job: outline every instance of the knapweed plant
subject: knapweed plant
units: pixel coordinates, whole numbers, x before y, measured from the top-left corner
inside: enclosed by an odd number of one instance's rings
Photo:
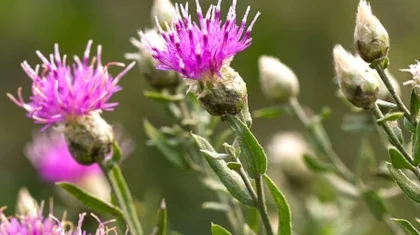
[[[32,93],[28,100],[24,98],[20,87],[16,95],[6,94],[14,103],[25,110],[27,117],[43,127],[34,134],[34,140],[26,146],[25,153],[43,180],[60,185],[59,196],[70,197],[65,191],[74,197],[68,205],[83,210],[90,209],[99,226],[89,232],[82,229],[85,213],[80,213],[79,222],[75,223],[54,216],[52,202],[48,214],[44,215],[44,202],[38,204],[24,188],[19,192],[16,216],[5,216],[6,208],[0,208],[0,235],[59,234],[103,234],[114,233],[138,235],[149,234],[159,235],[177,234],[167,220],[167,209],[164,199],[155,215],[156,221],[151,231],[145,231],[138,215],[138,210],[119,165],[133,149],[132,140],[122,137],[121,130],[110,124],[101,116],[104,111],[114,111],[119,104],[112,99],[113,94],[121,90],[120,81],[136,64],[141,74],[149,83],[151,90],[143,93],[150,101],[159,103],[171,118],[172,125],[158,127],[144,119],[144,130],[149,139],[148,144],[158,149],[162,156],[180,170],[189,171],[214,194],[214,201],[203,202],[202,209],[219,211],[227,218],[224,226],[208,222],[212,235],[299,234],[420,234],[413,224],[413,218],[396,218],[389,200],[401,194],[420,204],[420,128],[419,119],[420,101],[420,62],[401,70],[412,74],[414,78],[403,85],[412,85],[410,102],[403,101],[398,83],[386,69],[389,65],[390,37],[385,28],[373,13],[368,2],[361,0],[358,7],[354,35],[355,53],[348,52],[340,44],[332,48],[333,66],[335,70],[339,96],[349,108],[349,114],[344,117],[343,127],[344,131],[377,134],[388,151],[390,160],[378,163],[367,138],[362,138],[360,152],[353,167],[346,165],[335,150],[322,124],[332,111],[325,107],[318,114],[299,102],[299,79],[293,70],[273,56],[263,55],[254,63],[258,67],[262,93],[274,106],[250,112],[246,82],[250,77],[230,65],[236,55],[251,46],[253,27],[261,27],[258,23],[259,13],[247,8],[243,14],[237,15],[237,0],[233,0],[229,8],[222,12],[222,0],[203,10],[199,0],[195,1],[196,13],[191,16],[188,3],[174,5],[168,0],[155,0],[152,10],[152,27],[139,32],[131,41],[138,52],[126,54],[127,63],[101,61],[102,46],[93,47],[93,42],[89,41],[83,55],[70,57],[61,54],[57,43],[49,56],[37,51],[41,65],[31,66],[26,61],[22,63],[23,70],[32,81]],[[307,129],[306,133],[289,132],[277,133],[265,150],[252,131],[253,117],[258,119],[279,117],[283,114],[291,115]],[[115,75],[108,72],[110,66],[121,66],[121,72]],[[372,217],[379,221],[380,226],[373,227]],[[205,231],[197,231],[193,234],[210,234]],[[409,134],[409,141],[403,138]]]

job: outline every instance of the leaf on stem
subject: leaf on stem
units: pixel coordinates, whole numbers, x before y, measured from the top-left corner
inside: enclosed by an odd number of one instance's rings
[[[282,115],[283,114],[292,114],[292,111],[288,105],[283,105],[285,106],[277,106],[264,108],[259,110],[255,110],[252,115],[256,118],[276,118]]]
[[[404,115],[404,113],[402,112],[390,112],[392,113],[388,113],[381,118],[376,121],[378,125],[382,125],[386,122],[392,121],[396,121],[403,117]]]
[[[411,180],[404,174],[402,170],[396,169],[389,163],[388,162],[387,166],[393,178],[404,193],[408,197],[412,200],[418,203],[420,203],[420,186],[419,186]]]
[[[203,152],[202,152],[206,160],[215,173],[226,188],[230,193],[235,198],[242,203],[249,206],[255,206],[255,202],[246,188],[245,184],[240,176],[236,171],[229,169],[226,162],[220,159],[216,159],[210,155],[206,154],[206,152],[210,152],[215,153],[215,151],[209,142],[205,139],[200,136],[191,133],[200,149],[203,150],[208,150]]]
[[[164,135],[157,129],[147,120],[144,120],[144,127],[146,135],[150,138],[159,150],[165,157],[166,159],[174,165],[182,169],[185,169],[186,167],[184,160],[177,150],[173,148],[169,145],[168,140],[165,135]]]
[[[308,154],[305,154],[303,157],[307,167],[315,172],[321,173],[332,172],[336,171],[336,169],[334,165],[324,162],[323,162],[319,159]]]
[[[413,150],[414,165],[417,166],[420,164],[420,122],[418,122],[416,128],[416,132],[414,141]]]
[[[412,89],[410,99],[410,108],[411,118],[411,122],[415,123],[419,112],[420,107],[420,103],[418,98],[414,90],[415,89]]]
[[[390,158],[392,165],[395,169],[407,169],[414,170],[414,168],[404,157],[399,150],[394,147],[390,147],[388,150]]]
[[[401,228],[403,228],[406,232],[409,235],[420,235],[420,232],[408,221],[404,219],[394,218],[391,219],[391,220],[399,224]]]
[[[227,119],[232,129],[236,135],[240,145],[242,153],[243,153],[247,161],[247,171],[251,178],[255,179],[258,175],[262,175],[266,172],[267,168],[267,157],[262,147],[259,143],[255,137],[246,125],[236,117],[232,115],[228,115]]]
[[[362,197],[370,210],[375,216],[379,221],[383,220],[388,211],[385,203],[382,198],[380,198],[376,191],[369,189],[368,190],[364,190],[362,193]]]
[[[211,229],[212,235],[232,235],[228,230],[217,224],[212,223],[211,225]]]
[[[77,199],[87,207],[99,213],[104,214],[108,214],[112,215],[116,217],[117,221],[119,221],[119,226],[125,226],[124,222],[124,218],[122,212],[119,208],[100,199],[82,189],[75,185],[67,182],[58,182],[56,184],[69,193]]]
[[[157,212],[156,225],[153,230],[153,235],[166,235],[167,233],[167,211],[165,199],[164,198],[161,202],[160,207]]]
[[[269,176],[265,174],[264,179],[278,208],[278,214],[279,222],[278,220],[279,229],[277,234],[280,235],[291,235],[292,233],[291,212],[290,208],[285,197]]]

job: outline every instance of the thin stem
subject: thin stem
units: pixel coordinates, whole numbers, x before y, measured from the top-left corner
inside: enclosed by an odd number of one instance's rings
[[[401,111],[404,113],[405,118],[414,124],[416,124],[412,122],[412,120],[410,112],[404,104],[403,102],[395,90],[390,81],[384,70],[384,69],[380,63],[374,63],[370,65],[377,71],[383,82],[387,88],[400,110]]]
[[[391,144],[397,148],[401,153],[403,156],[413,167],[414,168],[413,172],[420,180],[420,173],[417,167],[415,167],[414,161],[410,155],[399,141],[398,138],[392,130],[388,123],[384,121],[381,125],[391,141]],[[380,119],[384,117],[381,111],[376,103],[375,103],[371,109],[372,113],[376,119]]]
[[[105,162],[99,163],[99,164],[110,185],[118,203],[122,211],[127,225],[129,230],[129,234],[134,235],[142,235],[143,231],[137,215],[137,214],[131,194],[126,182],[118,165],[113,162],[110,167],[105,166]]]
[[[325,132],[323,128],[320,124],[318,125],[313,125],[311,122],[311,118],[306,113],[303,109],[300,103],[296,98],[292,98],[289,103],[291,107],[295,114],[306,128],[307,128],[310,134],[317,144],[321,149],[322,153],[326,155],[335,166],[337,169],[337,174],[350,182],[354,182],[354,175],[342,161],[337,154],[332,148],[331,144],[329,142],[325,137]]]
[[[260,175],[258,175],[255,180],[257,192],[258,199],[257,203],[258,209],[260,213],[261,218],[266,231],[266,235],[274,235],[273,230],[271,226],[270,220],[269,218],[265,200],[264,189],[263,190],[262,176]]]

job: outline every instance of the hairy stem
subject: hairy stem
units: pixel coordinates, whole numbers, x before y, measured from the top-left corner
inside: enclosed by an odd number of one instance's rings
[[[117,164],[113,163],[107,167],[103,162],[99,164],[111,187],[114,195],[122,211],[127,225],[129,230],[129,234],[134,235],[142,235],[143,231],[138,217],[130,191],[120,169]]]
[[[354,175],[342,161],[337,154],[332,148],[331,144],[325,137],[325,132],[323,128],[320,124],[316,125],[312,125],[311,121],[311,117],[309,117],[303,109],[300,103],[296,98],[292,98],[289,103],[291,107],[295,114],[301,122],[308,130],[310,134],[320,148],[322,153],[327,156],[337,169],[337,174],[343,178],[350,182],[354,182]]]
[[[392,85],[387,75],[386,74],[384,69],[381,64],[377,63],[373,63],[375,64],[371,64],[371,65],[377,72],[390,93],[399,109],[399,110],[403,112],[406,119],[410,121],[414,126],[416,124],[412,122],[412,120],[410,112],[404,104]]]
[[[255,180],[257,192],[258,201],[257,202],[258,209],[266,232],[266,235],[274,235],[271,225],[266,205],[263,184],[261,175],[258,175]]]

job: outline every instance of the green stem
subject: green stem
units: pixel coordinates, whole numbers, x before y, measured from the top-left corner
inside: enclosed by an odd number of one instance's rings
[[[399,109],[399,110],[403,112],[406,119],[410,121],[414,126],[416,124],[412,122],[412,120],[410,112],[404,104],[400,97],[395,90],[386,74],[384,69],[380,63],[372,63],[371,65],[377,72],[390,93]]]
[[[134,235],[142,235],[143,231],[137,215],[136,211],[130,191],[120,169],[118,165],[114,163],[107,167],[104,162],[99,164],[110,185],[118,203],[122,211],[127,225],[129,230],[129,234]]]
[[[397,148],[402,154],[405,159],[416,169],[412,171],[420,180],[420,173],[418,169],[419,168],[416,168],[413,160],[409,153],[405,150],[404,146],[399,142],[398,138],[392,130],[388,123],[384,121],[381,125],[391,141],[391,144]],[[381,111],[376,103],[375,103],[371,109],[372,113],[376,119],[380,119],[384,117]]]
[[[255,180],[257,192],[258,199],[257,203],[258,209],[259,210],[263,225],[264,225],[266,231],[266,235],[274,235],[271,225],[267,209],[266,204],[263,186],[262,180],[262,176],[260,175],[258,176],[257,176]]]
[[[320,124],[314,126],[311,122],[311,118],[306,114],[297,98],[291,98],[289,103],[296,116],[297,116],[302,123],[308,130],[310,134],[320,148],[322,153],[327,156],[337,169],[337,174],[350,182],[354,182],[354,175],[342,161],[337,154],[332,148],[331,144],[329,142],[325,137],[325,132],[323,128]]]

